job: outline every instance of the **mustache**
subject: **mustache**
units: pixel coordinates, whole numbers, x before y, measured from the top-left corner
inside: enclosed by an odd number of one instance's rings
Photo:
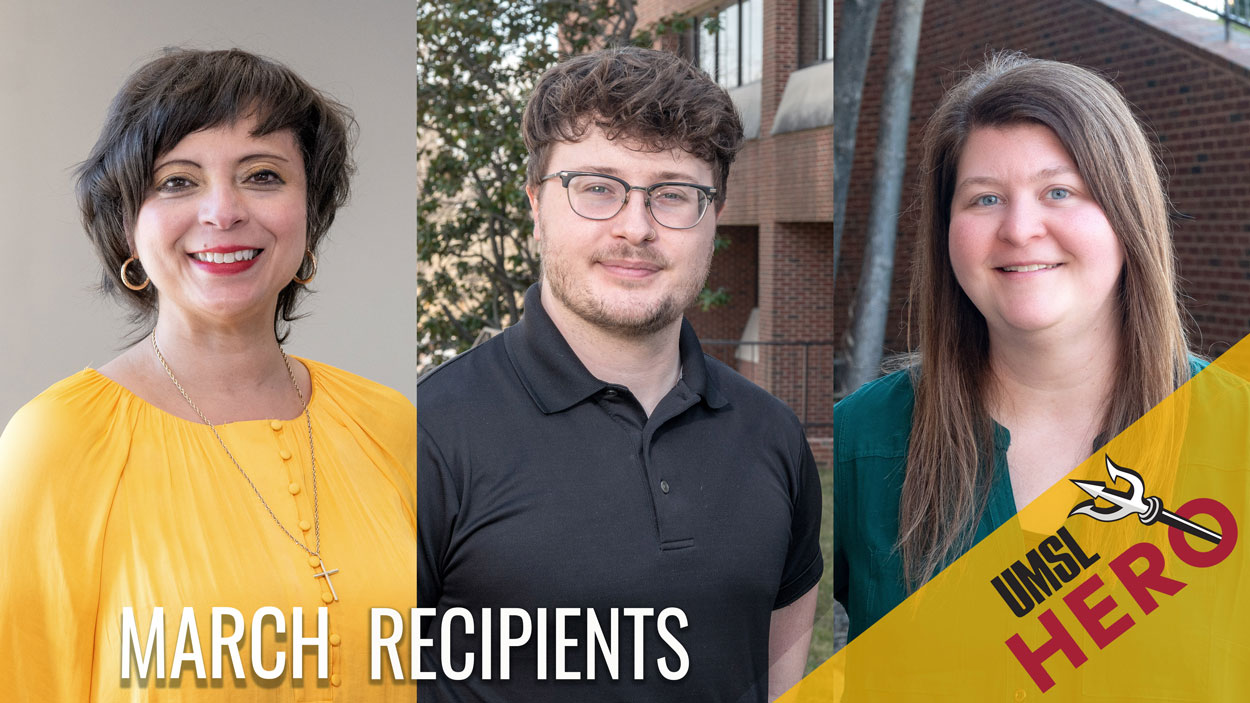
[[[653,249],[634,246],[627,243],[620,243],[597,250],[591,259],[595,262],[600,262],[606,260],[630,260],[648,263],[654,265],[659,268],[666,269],[672,265],[669,259]]]

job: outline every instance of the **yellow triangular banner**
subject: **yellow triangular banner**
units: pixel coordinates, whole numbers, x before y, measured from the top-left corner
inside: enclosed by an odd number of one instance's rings
[[[1250,701],[1250,559],[1241,529],[1250,529],[1250,338],[1246,338],[1072,472],[1068,478],[1084,482],[1061,481],[975,547],[780,698],[783,703],[846,701],[1056,701],[1095,700],[1105,703],[1148,701]],[[1068,514],[1084,504],[1086,514]]]

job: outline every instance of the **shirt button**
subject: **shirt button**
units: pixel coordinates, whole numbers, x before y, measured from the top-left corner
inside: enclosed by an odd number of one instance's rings
[[[324,603],[329,604],[333,602],[333,594],[326,592],[322,594],[322,599]]]
[[[618,391],[614,389],[607,389],[604,394],[605,397],[610,398],[614,398],[618,396]]]
[[[289,492],[293,495],[297,495],[300,491],[300,487],[299,483],[291,482],[288,487]]]
[[[271,420],[270,425],[273,431],[278,431],[282,429],[282,423],[277,420]]]
[[[660,485],[661,490],[664,494],[668,494],[670,490],[670,484],[665,480],[661,480]]]
[[[1014,700],[1018,703],[1025,701],[1027,694],[1024,689],[1017,689],[1014,694]]]
[[[279,452],[279,456],[284,460],[291,460],[292,454],[288,450],[283,449]]]
[[[341,644],[341,637],[336,633],[332,633],[329,638],[329,641],[332,646],[337,646]]]
[[[309,565],[314,568],[318,568],[320,566],[321,562],[320,558],[315,556],[309,556],[308,561]]]
[[[330,679],[331,684],[336,687],[340,687],[342,682],[339,674],[333,674]]]
[[[300,529],[306,532],[312,529],[312,524],[306,520],[302,520],[299,524]]]

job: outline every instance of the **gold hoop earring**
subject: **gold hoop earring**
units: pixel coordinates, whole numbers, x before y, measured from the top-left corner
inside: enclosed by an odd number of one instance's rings
[[[131,256],[120,266],[119,274],[121,281],[127,288],[133,291],[140,291],[146,289],[150,283],[150,278],[145,276],[145,278],[141,284],[133,284],[128,277],[128,266],[133,262],[137,261],[136,257]]]
[[[296,275],[293,277],[293,281],[302,285],[306,285],[312,281],[317,274],[317,269],[318,265],[317,260],[311,249],[306,249],[305,256],[311,260],[312,264],[312,272],[305,278],[300,278],[298,275],[299,270],[297,269]],[[302,258],[300,268],[303,269],[303,260]]]

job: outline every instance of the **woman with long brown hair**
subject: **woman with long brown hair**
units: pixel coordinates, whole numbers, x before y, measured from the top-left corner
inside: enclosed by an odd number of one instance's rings
[[[852,638],[1068,473],[1100,445],[1132,423],[1205,364],[1189,355],[1178,297],[1167,200],[1151,146],[1122,95],[1102,77],[1077,66],[1007,53],[995,55],[946,94],[926,129],[921,175],[920,216],[910,295],[910,328],[918,331],[917,353],[908,367],[864,386],[835,407],[835,595],[848,609]]]

